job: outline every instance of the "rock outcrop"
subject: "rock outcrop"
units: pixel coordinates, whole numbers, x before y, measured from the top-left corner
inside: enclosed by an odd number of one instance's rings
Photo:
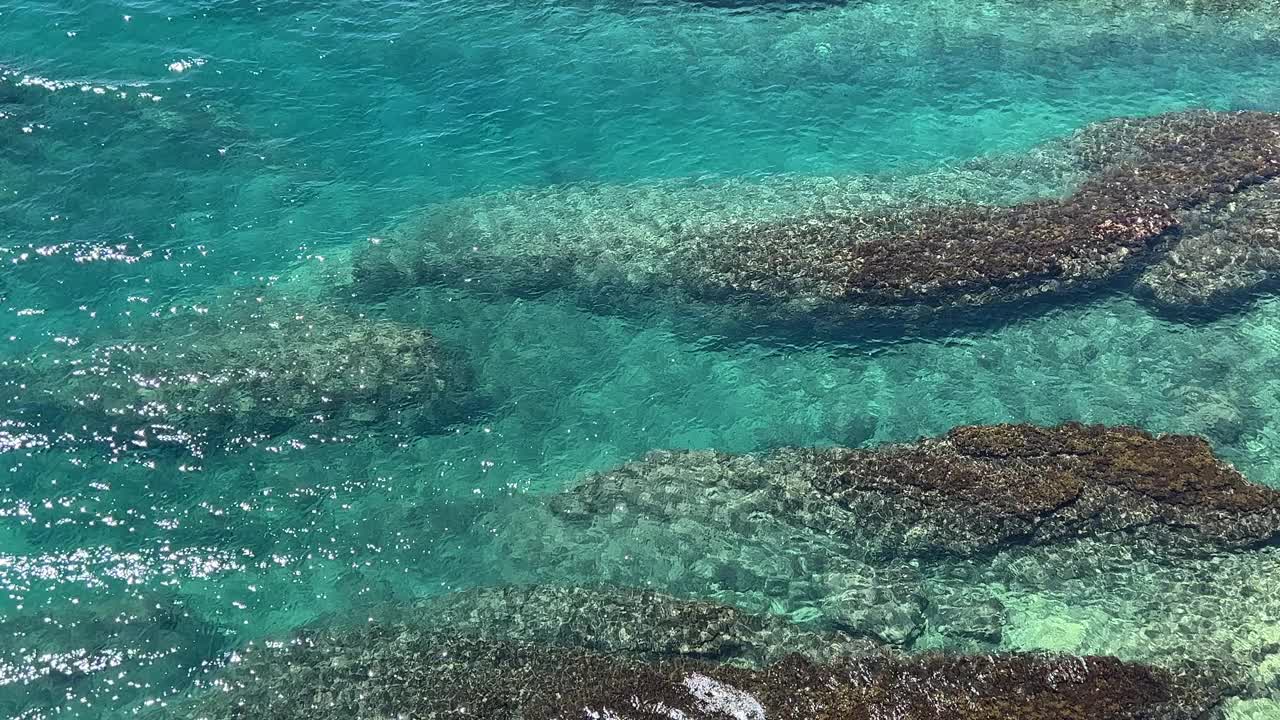
[[[1183,311],[1213,312],[1256,294],[1274,288],[1280,277],[1280,181],[1273,180],[1233,195],[1227,200],[1188,212],[1183,219],[1183,231],[1173,250],[1143,271],[1137,281],[1137,289],[1147,301],[1161,308],[1176,312]]]
[[[785,448],[762,454],[734,455],[704,451],[660,452],[611,470],[590,474],[565,490],[547,497],[519,498],[481,522],[477,531],[492,548],[485,562],[496,574],[525,581],[640,583],[681,595],[716,597],[742,607],[816,619],[853,636],[901,648],[929,645],[993,648],[1002,644],[1010,615],[998,577],[975,577],[978,568],[997,562],[1009,577],[1028,577],[1027,588],[1092,597],[1094,585],[1163,584],[1195,615],[1213,612],[1178,595],[1221,572],[1203,567],[1221,558],[1248,567],[1251,548],[1276,549],[1280,535],[1280,491],[1249,483],[1197,437],[1154,435],[1133,428],[1070,424],[1054,427],[1022,425],[959,427],[944,436],[869,449]],[[1097,552],[1099,546],[1124,548],[1125,558]],[[1143,566],[1142,576],[1109,582]],[[1185,659],[1179,651],[1165,649],[1159,657]]]
[[[1019,425],[959,427],[939,438],[866,450],[838,448],[789,448],[765,454],[736,456],[710,452],[661,452],[609,472],[593,475],[552,501],[557,513],[584,519],[627,513],[645,517],[697,518],[729,530],[748,526],[753,516],[762,514],[833,537],[869,556],[889,558],[924,557],[940,553],[969,557],[1013,544],[1039,544],[1084,537],[1124,535],[1155,538],[1172,550],[1212,551],[1265,544],[1280,538],[1280,492],[1248,482],[1232,467],[1216,458],[1206,442],[1192,436],[1157,436],[1132,428],[1069,424],[1053,427]]]
[[[373,423],[388,423],[421,432],[435,431],[460,418],[468,404],[471,377],[465,364],[424,329],[384,320],[349,315],[318,306],[251,298],[194,312],[167,314],[141,319],[131,340],[89,347],[50,367],[36,361],[21,369],[33,384],[28,396],[46,412],[66,414],[98,438],[132,448],[171,444],[223,447],[256,442],[299,426],[312,425],[344,430]]]
[[[795,720],[987,720],[1012,717],[1040,720],[1199,720],[1219,703],[1213,691],[1183,684],[1168,672],[1107,658],[1023,655],[879,657],[820,665],[796,656],[757,671],[682,659],[648,662],[575,650],[468,641],[463,639],[370,629],[362,636],[302,641],[281,652],[260,652],[262,658],[249,657],[191,715],[212,720],[247,718],[269,720],[374,717],[480,717],[489,720],[576,720],[583,718],[720,720],[724,718]]]
[[[657,609],[644,609],[624,597],[621,616],[600,593],[541,595],[519,592],[522,604],[550,597],[550,606],[534,613],[566,608],[564,598],[587,601],[564,618],[565,634],[547,639],[541,618],[530,633],[524,604],[498,623],[463,610],[461,627],[434,623],[376,622],[311,631],[289,642],[241,652],[225,674],[195,697],[186,715],[214,720],[249,718],[273,720],[369,717],[477,717],[489,720],[576,720],[580,718],[794,720],[985,720],[1014,717],[1042,720],[1190,720],[1202,718],[1222,701],[1222,689],[1204,678],[1105,658],[1015,654],[965,656],[876,654],[817,662],[794,653],[762,668],[711,663],[698,651],[708,639],[734,637],[720,621],[728,610],[711,611],[712,625],[701,625],[708,608],[657,598]],[[602,607],[601,628],[590,628],[592,607]],[[498,639],[505,626],[521,638]],[[580,640],[609,638],[582,648]]]
[[[714,188],[656,184],[651,188],[563,187],[461,201],[441,208],[365,250],[354,261],[355,294],[376,299],[398,288],[429,283],[463,283],[475,289],[524,294],[566,288],[596,306],[611,295],[637,300],[654,295],[772,318],[818,316],[835,323],[884,318],[929,318],[952,311],[1011,304],[1116,285],[1178,251],[1180,238],[1204,223],[1204,214],[1237,201],[1260,203],[1250,189],[1280,175],[1280,113],[1189,111],[1151,117],[1105,121],[1035,151],[1036,162],[975,165],[954,178],[921,176],[918,184],[822,179],[723,184]],[[940,190],[929,183],[964,185],[965,172],[989,190]],[[1184,267],[1202,256],[1190,246],[1178,255]],[[1258,276],[1237,273],[1233,285],[1249,286]]]

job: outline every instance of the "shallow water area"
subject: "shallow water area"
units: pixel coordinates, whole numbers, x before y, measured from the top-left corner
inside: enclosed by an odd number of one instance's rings
[[[1009,309],[922,334],[777,332],[764,326],[736,337],[708,336],[696,311],[614,295],[596,307],[562,291],[501,295],[462,281],[428,284],[374,300],[350,296],[352,255],[437,210],[581,187],[630,188],[631,206],[656,207],[654,188],[684,188],[706,205],[752,212],[830,177],[998,204],[1061,189],[1055,169],[1029,161],[1026,181],[986,187],[972,176],[1102,119],[1196,108],[1280,111],[1280,7],[1272,2],[856,2],[780,10],[769,3],[599,0],[404,2],[78,2],[60,5],[0,0],[0,470],[0,715],[18,718],[113,718],[157,712],[212,676],[234,650],[334,618],[371,617],[454,589],[504,582],[600,580],[552,568],[513,567],[502,553],[514,539],[539,540],[538,504],[596,472],[665,448],[757,452],[785,446],[871,446],[941,434],[962,423],[1086,421],[1200,435],[1253,482],[1280,488],[1280,300],[1264,291],[1210,317],[1173,317],[1112,289],[1026,312]],[[936,599],[968,594],[1000,600],[1006,624],[1000,638],[942,633],[945,618],[932,616],[916,647],[1111,653],[1129,661],[1236,652],[1254,673],[1238,718],[1264,717],[1278,690],[1275,596],[1267,586],[1275,549],[1172,566],[1102,543],[1105,582],[1084,582],[1093,566],[1043,576],[1061,557],[1017,554],[927,569],[917,581]],[[262,406],[302,408],[274,414],[220,395],[204,414],[161,402],[166,373],[250,383],[267,361],[287,358],[305,390]],[[330,330],[382,322],[368,353],[352,352],[342,375],[307,375],[320,351],[254,355],[254,347],[287,348],[308,331],[288,330],[257,346],[253,335],[315,322]],[[425,377],[385,360],[408,337],[464,368],[448,386],[467,399],[426,424],[409,417]],[[811,622],[813,603],[762,584],[718,599]],[[688,594],[706,589],[674,562],[627,581]],[[619,577],[634,570],[625,552],[644,535],[607,536]],[[330,411],[339,379],[381,377],[346,394],[354,410]],[[116,394],[92,388],[93,369],[117,363]],[[237,339],[236,352],[220,354],[208,326]],[[601,195],[585,192],[571,197],[589,217]],[[743,186],[789,189],[738,202]],[[507,269],[496,263],[476,271],[501,282]],[[1221,625],[1192,627],[1221,606]],[[225,420],[270,415],[263,425]]]

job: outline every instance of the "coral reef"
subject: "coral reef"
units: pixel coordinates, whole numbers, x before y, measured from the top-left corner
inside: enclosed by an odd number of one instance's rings
[[[613,718],[793,718],[797,720],[949,719],[1040,718],[1047,720],[1158,718],[1166,720],[1201,718],[1221,704],[1225,688],[1206,676],[1171,672],[1108,658],[1020,654],[962,656],[937,654],[906,656],[883,654],[835,658],[823,664],[794,653],[761,668],[717,664],[698,657],[704,644],[718,635],[732,643],[722,619],[738,615],[732,611],[645,595],[621,595],[615,604],[607,592],[566,589],[544,592],[489,590],[462,600],[460,612],[424,622],[372,622],[356,627],[335,626],[305,633],[292,641],[241,652],[225,674],[192,698],[186,716],[205,718],[439,717],[457,714],[494,719]],[[492,603],[510,600],[512,591],[519,606],[496,627],[491,621]],[[552,638],[546,613],[567,609],[564,634]],[[484,631],[506,625],[518,638],[500,638]],[[683,652],[685,639],[695,639],[695,653]],[[597,622],[591,612],[604,610]]]
[[[53,367],[27,366],[46,412],[85,417],[88,429],[122,445],[146,447],[170,443],[198,446],[211,439],[218,447],[258,441],[304,423],[344,428],[367,423],[388,423],[428,432],[459,418],[466,404],[470,380],[466,366],[426,330],[388,321],[347,315],[324,308],[281,300],[250,298],[190,312],[161,313],[138,323],[134,340],[94,346]]]
[[[1104,121],[1037,150],[1024,159],[973,164],[952,176],[972,181],[952,191],[929,186],[948,183],[947,172],[893,181],[862,179],[779,179],[705,186],[658,183],[648,188],[568,187],[513,192],[446,205],[356,255],[353,272],[356,294],[375,299],[409,284],[464,282],[478,289],[531,294],[566,285],[596,304],[618,291],[633,299],[660,292],[717,306],[748,304],[756,314],[837,316],[845,321],[871,317],[928,317],[943,311],[1008,303],[1111,284],[1163,258],[1197,215],[1280,173],[1280,115],[1258,112],[1189,111],[1150,117]],[[1182,253],[1184,266],[1195,253]]]

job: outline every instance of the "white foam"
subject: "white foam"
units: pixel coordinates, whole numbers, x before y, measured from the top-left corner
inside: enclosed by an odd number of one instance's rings
[[[684,680],[685,685],[693,696],[698,699],[702,711],[709,713],[720,713],[736,720],[766,720],[765,708],[753,696],[732,686],[698,673],[693,673]]]

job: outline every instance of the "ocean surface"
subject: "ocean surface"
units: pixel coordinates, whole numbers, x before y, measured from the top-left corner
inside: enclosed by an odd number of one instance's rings
[[[285,294],[304,307],[350,313],[349,256],[439,204],[524,188],[735,182],[781,176],[924,177],[985,158],[1023,153],[1099,120],[1194,108],[1280,111],[1280,8],[1270,2],[873,0],[813,8],[762,2],[726,7],[680,0],[216,1],[0,0],[0,600],[0,716],[23,719],[128,717],[163,707],[215,670],[235,648],[333,617],[359,617],[453,589],[527,579],[537,571],[494,561],[509,502],[554,493],[583,475],[663,449],[707,448],[740,453],[791,445],[869,446],[939,434],[962,423],[1089,421],[1200,435],[1253,481],[1280,487],[1280,298],[1262,296],[1211,319],[1168,317],[1119,292],[915,336],[699,337],[673,312],[600,310],[562,293],[502,296],[450,283],[365,309],[425,329],[469,365],[474,403],[427,431],[398,422],[312,423],[235,440],[234,447],[158,443],[119,427],[89,427],[75,412],[48,409],[62,379],[97,349],[144,342],[172,353],[200,337],[150,329],[156,316],[224,314],[235,300]],[[1142,654],[1118,640],[1143,622],[1135,612],[1113,626],[1105,593],[1075,607],[1042,599],[1000,648]]]

